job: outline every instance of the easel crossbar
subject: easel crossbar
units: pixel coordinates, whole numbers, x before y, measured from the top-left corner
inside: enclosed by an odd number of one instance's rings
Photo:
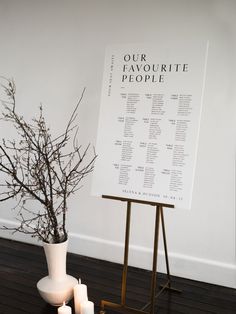
[[[137,203],[144,204],[152,206],[159,206],[171,208],[174,208],[174,205],[172,204],[160,203],[156,202],[152,202],[143,200],[127,198],[112,196],[106,195],[102,195],[102,198],[110,199],[115,200],[126,202]]]

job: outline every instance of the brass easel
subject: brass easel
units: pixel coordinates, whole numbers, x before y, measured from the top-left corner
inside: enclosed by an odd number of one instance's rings
[[[129,312],[143,314],[154,314],[155,301],[164,290],[166,289],[177,292],[181,292],[171,287],[171,281],[169,265],[167,245],[165,229],[164,217],[163,212],[163,207],[173,208],[175,206],[173,205],[156,203],[139,200],[123,198],[112,196],[104,195],[101,197],[105,198],[127,202],[127,208],[126,225],[125,238],[124,261],[122,277],[121,303],[119,304],[103,300],[101,302],[101,307],[100,314],[105,314],[105,308],[109,308],[121,312]],[[150,205],[156,207],[156,212],[155,229],[154,236],[153,259],[153,263],[151,284],[150,301],[143,308],[139,309],[132,308],[126,305],[126,298],[127,278],[128,264],[129,242],[130,229],[131,207],[131,203],[138,203]],[[162,228],[164,247],[166,264],[167,274],[167,282],[162,286],[160,291],[156,295],[156,285],[157,263],[158,245],[159,233],[160,217],[161,219]],[[149,307],[151,311],[146,311]]]

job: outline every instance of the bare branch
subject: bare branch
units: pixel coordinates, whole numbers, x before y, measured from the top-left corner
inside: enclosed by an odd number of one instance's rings
[[[77,140],[78,130],[78,126],[76,122],[78,115],[78,108],[82,101],[84,95],[85,89],[83,91],[79,100],[74,109],[64,130],[60,135],[53,138],[44,118],[42,105],[40,105],[38,117],[34,117],[29,124],[16,110],[16,100],[15,95],[16,89],[14,81],[3,78],[7,84],[1,85],[8,99],[3,101],[4,110],[0,119],[4,122],[10,123],[15,129],[17,134],[16,139],[10,140],[2,139],[2,145],[0,142],[0,172],[2,172],[5,182],[0,184],[0,201],[6,201],[12,198],[16,199],[17,203],[14,209],[18,211],[17,218],[20,223],[19,227],[13,228],[9,228],[3,225],[3,230],[8,230],[25,233],[44,241],[49,242],[63,242],[67,237],[66,225],[67,207],[67,200],[70,195],[75,193],[80,188],[82,179],[92,171],[96,157],[95,151],[90,152],[90,143],[83,151]],[[33,200],[38,201],[41,206],[41,210],[27,209],[25,205]]]

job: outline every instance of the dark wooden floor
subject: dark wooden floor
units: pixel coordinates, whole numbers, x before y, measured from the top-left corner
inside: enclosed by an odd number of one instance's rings
[[[57,314],[57,309],[46,304],[39,296],[36,288],[36,284],[39,279],[46,275],[46,264],[43,249],[40,247],[7,240],[0,238],[0,314],[20,314],[24,313],[37,314]],[[173,283],[175,287],[182,290],[181,294],[165,292],[158,300],[158,305],[156,309],[156,313],[164,314],[200,314],[207,313],[230,314],[236,313],[236,290],[232,289],[198,282],[175,277],[173,277]],[[72,254],[68,254],[67,262],[68,266],[68,273],[80,279],[88,285],[89,300],[96,302],[96,312],[98,312],[100,300],[104,299],[115,302],[120,302],[120,295],[122,266],[117,264]],[[147,302],[148,298],[150,282],[150,272],[148,271],[130,267],[129,270],[127,293],[127,305],[137,308],[141,308]],[[158,274],[158,283],[164,282],[164,275]],[[107,311],[108,314],[112,311]]]

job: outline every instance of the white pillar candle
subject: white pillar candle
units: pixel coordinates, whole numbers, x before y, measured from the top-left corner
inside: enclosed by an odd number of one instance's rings
[[[94,303],[90,301],[83,301],[85,302],[81,303],[81,314],[94,314]]]
[[[84,284],[81,284],[81,280],[79,278],[79,282],[74,288],[74,300],[75,314],[80,314],[81,312],[81,311],[80,307],[83,302],[88,301],[87,288],[88,287]]]
[[[58,314],[72,314],[72,311],[70,306],[65,305],[65,303],[64,301],[62,306],[58,308]]]

